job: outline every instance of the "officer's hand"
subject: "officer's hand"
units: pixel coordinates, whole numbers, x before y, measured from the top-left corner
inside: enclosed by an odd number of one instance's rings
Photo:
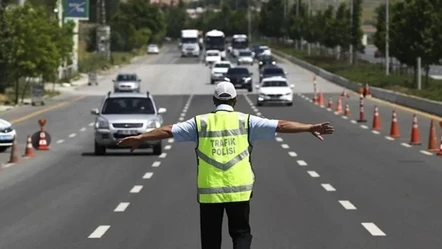
[[[119,141],[118,140],[117,146],[122,147],[131,147],[130,151],[132,152],[137,148],[138,148],[142,141],[140,136],[132,136],[124,138]]]
[[[320,135],[326,135],[333,134],[334,130],[334,127],[330,125],[330,122],[326,122],[322,123],[313,125],[310,129],[310,131],[312,134],[313,135],[322,141],[324,140],[322,136]]]

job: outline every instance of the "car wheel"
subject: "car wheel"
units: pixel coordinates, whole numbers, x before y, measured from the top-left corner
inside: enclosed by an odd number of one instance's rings
[[[95,155],[104,155],[106,152],[106,147],[104,146],[99,145],[95,140],[94,151]]]
[[[253,88],[252,87],[248,87],[248,92],[252,92],[253,90]]]
[[[262,103],[261,102],[257,102],[256,106],[257,105],[258,106],[262,106]]]
[[[214,84],[214,80],[211,80],[211,84]]]
[[[294,104],[291,102],[286,104],[288,105],[286,106],[292,106]]]
[[[162,144],[160,141],[158,144],[154,145],[153,150],[153,154],[156,155],[161,155],[162,153]]]
[[[0,152],[4,152],[10,147],[0,147]]]

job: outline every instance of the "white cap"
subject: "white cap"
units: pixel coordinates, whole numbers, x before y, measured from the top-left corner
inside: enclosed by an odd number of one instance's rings
[[[237,95],[236,90],[233,84],[229,82],[225,81],[218,83],[215,88],[214,95],[214,97],[220,100],[227,100],[234,99]]]

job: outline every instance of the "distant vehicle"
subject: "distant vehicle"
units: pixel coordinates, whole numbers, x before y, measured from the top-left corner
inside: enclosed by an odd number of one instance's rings
[[[262,68],[260,74],[259,79],[260,83],[263,79],[271,77],[280,76],[284,78],[286,78],[286,74],[287,74],[283,69],[277,66],[273,66],[266,66]]]
[[[276,65],[276,61],[272,56],[268,55],[262,55],[259,57],[258,66],[259,64],[259,68],[260,70],[263,66],[270,65]]]
[[[114,84],[114,92],[140,92],[140,85],[141,79],[138,78],[137,74],[133,73],[119,73],[116,78],[117,79],[113,80]]]
[[[254,63],[253,55],[251,51],[247,50],[239,50],[237,62],[238,65],[245,64],[253,65]]]
[[[293,91],[294,85],[289,85],[286,78],[278,76],[276,77],[264,78],[260,85],[257,85],[256,88],[259,89],[259,92],[257,100],[257,106],[260,106],[266,103],[278,103],[285,104],[289,106],[293,106]]]
[[[188,56],[192,56],[199,57],[200,55],[199,35],[199,31],[196,29],[187,29],[185,30],[181,30],[181,53],[183,57]]]
[[[149,93],[113,93],[109,92],[102,102],[99,109],[92,109],[91,113],[96,116],[95,126],[94,151],[95,155],[104,155],[107,149],[118,149],[117,142],[121,139],[128,136],[138,135],[159,127],[163,124],[163,119],[162,114],[168,111],[164,108],[158,109],[153,98]],[[162,145],[161,140],[157,141],[152,141],[146,142],[139,148],[152,148],[155,155],[160,155],[162,152]]]
[[[211,74],[211,84],[213,84],[218,81],[223,81],[226,76],[227,72],[232,66],[232,64],[228,61],[218,61],[220,62],[215,62],[212,67]]]
[[[263,55],[271,55],[271,49],[267,46],[259,46],[259,47],[255,56],[258,58],[258,56]]]
[[[239,53],[239,51],[248,48],[249,44],[249,41],[247,35],[243,34],[234,34],[232,37],[232,54],[234,57],[238,57]]]
[[[218,50],[207,50],[206,53],[205,58],[205,62],[206,66],[209,65],[211,66],[213,63],[218,62],[222,60],[220,53]]]
[[[220,53],[222,59],[226,59],[226,53],[225,36],[224,32],[215,29],[208,31],[205,35],[205,49],[208,50],[218,50]]]
[[[0,119],[0,152],[3,152],[13,145],[13,141],[15,136],[16,136],[16,131],[13,127],[12,124],[7,121],[3,119]]]
[[[150,54],[159,54],[159,49],[158,45],[154,44],[149,44],[147,48],[147,53]]]
[[[232,67],[227,72],[225,80],[230,81],[235,87],[236,88],[243,89],[247,89],[249,93],[253,91],[252,78],[253,73],[249,72],[248,68],[242,67]]]
[[[253,45],[250,47],[251,52],[252,51],[254,58],[257,58],[258,51],[259,49],[259,45],[255,45],[257,44]]]

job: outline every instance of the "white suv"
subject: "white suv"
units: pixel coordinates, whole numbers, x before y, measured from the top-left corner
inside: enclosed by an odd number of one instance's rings
[[[221,61],[219,62],[215,62],[212,67],[211,72],[211,84],[213,84],[218,81],[224,81],[226,75],[228,70],[232,67],[232,64],[228,61]]]
[[[287,79],[280,76],[274,77],[264,78],[260,84],[255,87],[259,90],[259,94],[257,100],[257,105],[260,106],[266,103],[276,103],[285,104],[289,106],[293,105],[293,90],[294,86],[293,84],[289,85]]]

